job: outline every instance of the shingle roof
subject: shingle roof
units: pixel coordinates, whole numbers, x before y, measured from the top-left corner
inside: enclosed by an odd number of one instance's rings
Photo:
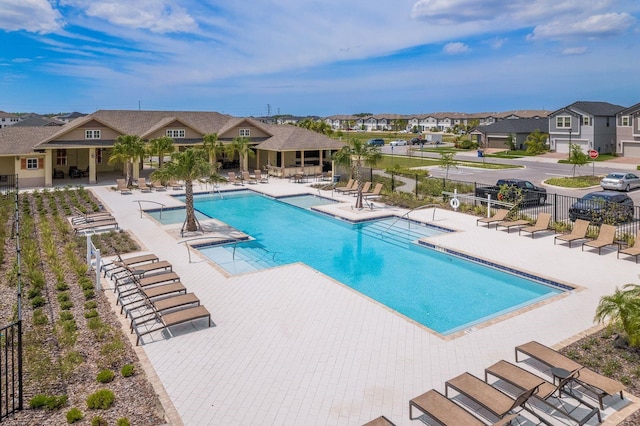
[[[310,131],[306,129],[291,125],[269,125],[268,129],[273,136],[256,146],[259,149],[274,151],[316,150],[329,149],[341,149],[346,143],[338,141],[316,132]]]
[[[16,123],[11,126],[14,127],[23,127],[46,126],[61,126],[65,124],[64,122],[46,117],[38,115],[33,115]]]
[[[619,112],[625,109],[625,107],[618,105],[612,104],[607,102],[591,101],[578,101],[562,109],[568,109],[576,111],[581,111],[594,116],[615,116]]]
[[[53,126],[18,127],[14,125],[0,129],[0,155],[16,155],[33,153],[34,147],[41,141],[49,137],[58,131],[60,127]]]
[[[540,130],[541,132],[548,133],[549,129],[549,119],[545,117],[546,118],[533,118],[511,119],[504,119],[488,125],[478,127],[478,130],[483,133],[512,133],[516,134],[523,133],[530,133],[536,130]]]

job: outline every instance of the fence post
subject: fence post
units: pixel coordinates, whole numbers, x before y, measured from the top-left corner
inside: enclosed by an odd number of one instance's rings
[[[395,173],[391,172],[391,191],[394,192],[395,190],[394,174]]]
[[[418,189],[418,174],[415,174],[415,191],[416,199],[418,199],[419,190]]]
[[[558,221],[558,210],[557,212],[558,206],[557,193],[554,193],[553,196],[553,219],[554,223],[557,223]]]

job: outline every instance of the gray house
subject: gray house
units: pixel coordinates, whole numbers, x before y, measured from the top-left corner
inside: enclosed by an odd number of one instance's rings
[[[488,125],[478,127],[471,132],[472,137],[474,137],[479,147],[488,148],[497,148],[508,149],[507,142],[510,134],[514,139],[515,145],[517,149],[526,149],[526,138],[533,132],[537,130],[543,133],[548,133],[549,125],[549,118],[530,118],[504,119]]]
[[[640,157],[640,102],[619,112],[616,117],[616,133],[617,137],[616,144],[616,153],[628,157]]]
[[[594,149],[602,153],[616,153],[616,117],[619,112],[625,109],[625,107],[604,102],[579,101],[551,113],[549,119],[550,149],[560,153],[569,153],[571,144],[576,144],[581,147],[583,152]]]

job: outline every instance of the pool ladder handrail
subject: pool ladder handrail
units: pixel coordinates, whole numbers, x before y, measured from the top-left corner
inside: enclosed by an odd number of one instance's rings
[[[321,190],[326,190],[327,188],[331,188],[332,192],[335,187],[336,183],[337,182],[331,182],[317,189],[318,191],[318,196],[321,196]],[[333,192],[332,195],[333,197]]]
[[[190,253],[192,252],[190,250],[191,246],[187,243],[196,240],[214,240],[218,239],[219,241],[230,240],[233,242],[233,258],[235,261],[235,251],[238,243],[246,240],[246,238],[237,238],[230,235],[225,235],[221,234],[219,235],[211,235],[207,236],[195,237],[183,240],[178,242],[178,244],[184,243],[188,253],[189,263],[191,263],[191,257]]]
[[[161,206],[160,208],[160,212],[159,219],[162,219],[162,214],[164,207],[166,207],[167,206],[162,203],[158,202],[149,200],[134,200],[135,203],[136,201],[139,205],[140,215],[140,219],[141,217],[142,219],[144,210],[142,208],[141,202],[145,202],[157,204]]]
[[[381,231],[379,235],[383,237],[385,233],[386,233],[400,220],[406,217],[409,220],[409,214],[417,210],[433,207],[433,212],[432,221],[435,221],[435,216],[436,208],[440,204],[426,204],[428,205],[419,206],[414,208],[400,216],[395,219],[388,227]],[[407,231],[410,232],[411,219],[408,222],[408,227]]]

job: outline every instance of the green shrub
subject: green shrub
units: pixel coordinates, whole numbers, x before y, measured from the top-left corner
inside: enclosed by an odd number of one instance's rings
[[[71,297],[69,293],[67,292],[62,292],[57,295],[57,300],[62,303],[62,302],[66,302],[71,300]]]
[[[36,309],[37,308],[44,306],[46,304],[46,300],[44,297],[40,296],[35,296],[31,301],[32,308]]]
[[[52,410],[58,409],[65,405],[67,401],[68,397],[66,395],[54,396],[48,396],[44,394],[38,394],[33,397],[29,402],[29,406],[34,409],[46,407],[47,409]]]
[[[67,424],[72,424],[78,421],[82,420],[83,416],[84,417],[82,413],[78,408],[75,407],[71,409],[66,413]]]
[[[92,426],[107,426],[108,424],[108,422],[101,417],[100,416],[96,416],[92,418],[91,423]]]
[[[100,371],[97,376],[96,380],[101,383],[108,383],[114,380],[115,374],[113,371],[106,369],[104,370]]]
[[[98,317],[99,315],[96,309],[92,309],[84,313],[85,318],[89,319],[90,318]]]
[[[130,364],[127,364],[123,366],[121,370],[121,375],[124,377],[129,377],[135,374],[135,369],[134,365]]]
[[[68,310],[72,308],[73,306],[73,302],[71,301],[60,302],[60,308],[63,310]]]
[[[84,304],[84,308],[85,310],[96,309],[97,307],[97,302],[92,300],[93,301],[88,301]]]
[[[44,325],[48,323],[48,318],[40,308],[33,310],[33,318],[32,320],[34,325]]]
[[[89,290],[84,290],[83,293],[86,300],[89,300],[94,298],[95,297],[95,293],[93,289],[87,289]]]
[[[61,311],[60,314],[60,320],[63,321],[69,321],[74,319],[73,313],[72,313],[68,311]]]
[[[56,284],[56,290],[59,291],[64,291],[68,290],[69,287],[67,283],[63,281],[61,281]]]
[[[116,425],[119,426],[130,426],[130,422],[129,422],[128,418],[124,417],[125,418],[119,418],[117,421]]]
[[[48,397],[44,394],[38,394],[31,398],[29,402],[29,406],[34,409],[44,407],[47,403],[47,401]]]
[[[112,405],[114,401],[115,397],[114,393],[110,390],[106,389],[101,389],[92,394],[88,396],[87,401],[87,407],[90,409],[109,409]]]

